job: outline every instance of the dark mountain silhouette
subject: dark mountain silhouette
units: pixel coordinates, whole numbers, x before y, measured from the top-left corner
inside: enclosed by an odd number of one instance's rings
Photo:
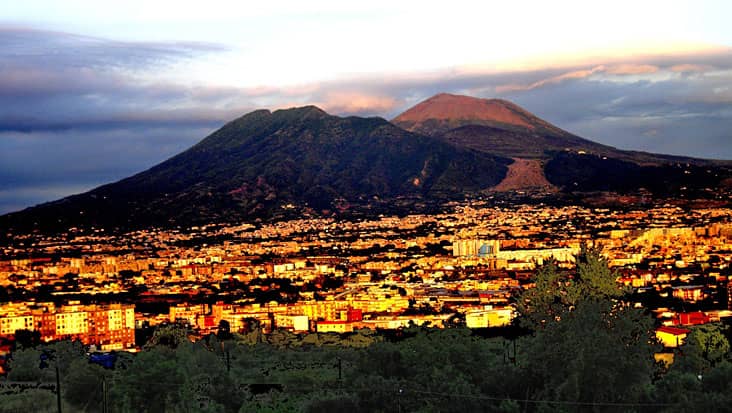
[[[351,203],[365,202],[373,197],[388,198],[407,196],[432,199],[479,191],[495,185],[505,176],[510,159],[455,146],[440,140],[407,132],[380,118],[340,117],[332,116],[313,106],[274,111],[259,110],[232,121],[184,152],[148,170],[115,183],[105,185],[88,192],[0,217],[0,227],[15,231],[64,229],[75,225],[126,228],[152,225],[174,225],[235,220],[267,216],[289,204],[304,205],[317,211]]]

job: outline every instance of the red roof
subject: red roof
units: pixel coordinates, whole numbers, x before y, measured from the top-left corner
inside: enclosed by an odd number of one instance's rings
[[[710,321],[709,317],[701,311],[685,313],[679,313],[678,318],[679,324],[704,324]]]
[[[675,335],[682,335],[690,333],[690,330],[681,328],[666,326],[662,326],[657,329],[657,332],[661,332],[670,334]]]

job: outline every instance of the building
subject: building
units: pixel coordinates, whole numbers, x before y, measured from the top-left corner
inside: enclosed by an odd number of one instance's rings
[[[275,323],[278,329],[287,329],[291,330],[295,332],[306,332],[310,329],[308,316],[303,315],[299,315],[277,314],[275,317]]]
[[[704,292],[704,286],[698,285],[689,285],[687,286],[680,286],[672,287],[672,293],[673,297],[678,298],[684,301],[688,301],[693,302],[699,301],[705,298],[707,296]]]
[[[0,307],[0,336],[13,336],[17,330],[30,330],[39,332],[41,340],[46,342],[55,340],[72,339],[79,340],[86,345],[93,344],[104,350],[135,348],[135,336],[134,332],[135,322],[134,304],[82,305],[76,303],[58,307],[51,303],[38,304],[31,307],[25,304],[9,303]]]
[[[453,256],[458,257],[488,257],[497,255],[500,250],[500,242],[497,240],[463,239],[455,239],[453,242]]]
[[[338,320],[340,321],[321,321],[317,322],[317,332],[329,332],[344,333],[353,331],[353,326],[351,322]]]
[[[493,309],[488,306],[489,308],[482,310],[468,312],[465,314],[466,326],[470,328],[482,328],[506,326],[511,324],[514,315],[511,307]]]
[[[673,325],[699,325],[709,323],[711,320],[709,316],[701,311],[695,312],[689,312],[679,313],[673,321]]]
[[[681,346],[684,342],[687,336],[691,331],[687,329],[667,326],[661,326],[656,331],[656,336],[663,345],[668,348],[675,348]]]

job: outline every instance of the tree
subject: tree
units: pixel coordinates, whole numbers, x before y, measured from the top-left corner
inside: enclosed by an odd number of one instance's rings
[[[702,374],[730,357],[730,344],[725,335],[726,328],[722,324],[712,323],[693,327],[675,360],[673,365],[674,369],[683,371],[697,375]]]
[[[29,348],[34,347],[40,344],[40,332],[33,330],[21,329],[15,331],[15,348]]]
[[[535,287],[524,291],[517,299],[517,310],[522,316],[521,321],[526,324],[531,328],[537,328],[559,317],[565,312],[569,305],[567,300],[566,285],[569,281],[566,276],[562,274],[554,261],[550,261],[538,269],[535,275]]]
[[[150,349],[158,346],[162,346],[174,349],[183,343],[188,342],[188,327],[178,324],[170,324],[168,325],[164,325],[158,326],[149,341],[145,344],[144,349]]]
[[[219,323],[217,331],[217,338],[221,340],[228,340],[234,337],[232,335],[231,332],[230,323],[226,320],[221,319]]]
[[[728,355],[730,351],[730,344],[725,335],[726,327],[720,324],[705,324],[693,328],[687,339],[688,344],[695,347],[699,350],[704,361],[709,367],[714,367],[725,359]]]
[[[535,275],[535,287],[525,291],[517,298],[517,308],[522,317],[521,321],[529,328],[538,328],[550,321],[559,319],[567,312],[573,310],[580,301],[608,301],[616,302],[628,293],[617,281],[617,274],[610,270],[605,259],[601,256],[599,250],[590,248],[583,245],[576,259],[575,272],[561,271],[553,260],[538,269]]]
[[[618,276],[615,272],[611,271],[606,260],[601,254],[599,250],[582,245],[580,252],[576,257],[576,269],[573,282],[569,283],[568,288],[568,301],[573,304],[581,300],[596,300],[608,299],[613,300],[618,299],[630,292],[618,284],[617,280]]]
[[[41,351],[33,348],[27,348],[14,351],[11,356],[8,362],[9,371],[8,375],[8,379],[15,381],[46,381],[50,382],[55,380],[55,374],[48,369],[40,369],[41,359]]]
[[[617,276],[609,268],[597,250],[583,247],[576,258],[576,267],[574,272],[561,272],[552,261],[538,270],[536,276],[536,288],[527,290],[519,297],[518,306],[524,324],[534,330],[534,334],[519,341],[518,363],[526,377],[527,393],[536,399],[598,403],[631,402],[650,398],[651,380],[656,370],[654,359],[653,321],[644,311],[631,308],[621,298],[628,292],[616,282]],[[542,407],[584,410],[587,406],[546,405]]]
[[[279,348],[288,347],[292,346],[296,344],[300,344],[297,335],[296,335],[288,330],[282,329],[277,329],[270,333],[267,337],[267,341],[272,345]]]
[[[528,393],[537,399],[598,403],[607,402],[634,402],[646,397],[645,391],[650,387],[655,367],[653,356],[654,347],[648,344],[652,337],[653,325],[652,319],[638,310],[622,306],[616,306],[611,301],[589,300],[578,302],[574,310],[566,313],[558,320],[551,321],[543,328],[536,331],[535,335],[519,341],[518,362],[527,377],[526,382],[529,386]],[[575,405],[579,411],[588,408]]]
[[[116,370],[113,384],[110,388],[110,402],[113,407],[112,411],[127,412],[159,412],[174,411],[174,407],[180,403],[180,389],[184,382],[184,377],[180,372],[178,363],[171,349],[160,347],[140,352],[135,356],[131,365],[124,369]],[[185,374],[192,374],[190,371]]]
[[[77,358],[71,362],[68,374],[64,376],[63,385],[63,396],[66,401],[74,407],[74,411],[83,412],[81,411],[92,412],[102,411],[103,381],[105,377],[110,377],[111,373],[105,370],[101,366],[89,363],[85,358]]]
[[[53,413],[57,411],[56,402],[56,397],[51,391],[38,389],[30,389],[20,393],[10,394],[3,394],[1,398],[0,407],[0,412],[5,413],[24,413],[28,412],[41,413]]]

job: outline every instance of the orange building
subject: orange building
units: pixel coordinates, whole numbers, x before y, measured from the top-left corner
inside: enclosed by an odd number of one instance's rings
[[[7,336],[13,335],[17,329],[24,329],[38,331],[43,342],[66,339],[76,339],[87,345],[94,344],[103,350],[124,349],[135,348],[135,321],[134,304],[84,305],[77,304],[55,307],[52,303],[38,304],[31,307],[24,304],[9,303],[0,307],[0,335]]]

